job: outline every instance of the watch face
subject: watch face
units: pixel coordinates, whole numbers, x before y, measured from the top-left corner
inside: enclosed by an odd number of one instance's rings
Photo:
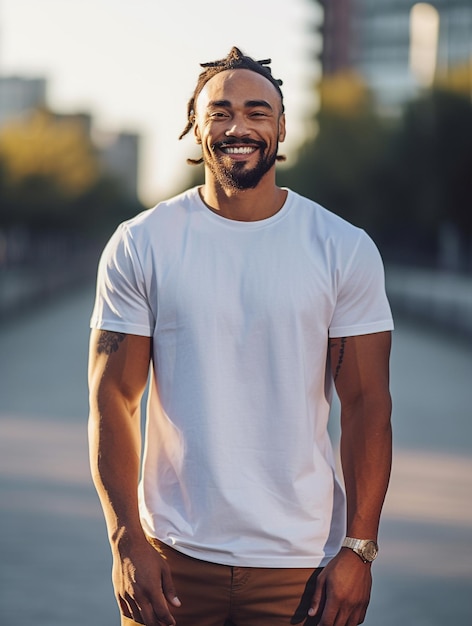
[[[365,559],[370,562],[374,560],[376,557],[378,553],[378,548],[377,544],[373,541],[370,541],[366,543],[366,544],[362,549],[362,554]]]

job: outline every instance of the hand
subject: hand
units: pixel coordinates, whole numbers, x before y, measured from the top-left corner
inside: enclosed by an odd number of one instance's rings
[[[364,621],[370,597],[372,582],[371,565],[363,562],[352,550],[344,548],[330,562],[323,570],[317,579],[316,588],[308,614],[310,616],[318,615],[319,619],[318,626],[356,626]]]
[[[112,548],[113,558],[113,568],[112,579],[116,597],[121,611],[123,615],[146,626],[175,626],[176,622],[169,610],[168,603],[176,607],[180,606],[180,602],[176,595],[169,567],[164,557],[143,538],[139,541],[121,540]]]

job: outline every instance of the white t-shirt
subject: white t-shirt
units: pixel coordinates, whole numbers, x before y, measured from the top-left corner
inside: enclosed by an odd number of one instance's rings
[[[195,188],[122,224],[107,245],[100,263],[96,301],[91,324],[95,328],[153,337],[153,368],[147,414],[143,475],[139,490],[141,519],[146,532],[192,557],[228,565],[267,567],[315,567],[325,564],[337,553],[345,533],[345,498],[334,471],[334,459],[327,429],[333,382],[327,367],[328,337],[368,334],[394,328],[384,289],[383,266],[377,249],[366,233],[291,190],[282,209],[270,218],[250,223],[224,219],[207,208]]]

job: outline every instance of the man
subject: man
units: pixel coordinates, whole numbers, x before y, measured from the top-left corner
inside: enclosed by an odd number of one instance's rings
[[[379,519],[390,473],[391,439],[388,368],[392,322],[383,284],[383,267],[377,250],[366,234],[320,206],[274,183],[278,144],[286,138],[282,93],[265,62],[257,62],[233,48],[227,58],[205,66],[189,104],[187,134],[192,128],[205,166],[205,185],[163,203],[120,226],[106,248],[100,265],[90,353],[90,445],[93,476],[105,514],[113,557],[113,583],[124,624],[196,626],[279,626],[291,624],[349,626],[363,622],[371,590],[371,562],[376,557]],[[327,425],[334,380],[341,404],[341,455],[347,501],[337,479]],[[151,370],[142,477],[138,487],[141,458],[139,403]]]

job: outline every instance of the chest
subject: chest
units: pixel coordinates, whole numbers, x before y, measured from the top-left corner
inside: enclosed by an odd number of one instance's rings
[[[207,324],[217,324],[228,331],[240,332],[243,328],[263,329],[265,325],[276,323],[281,328],[287,325],[318,326],[325,331],[331,317],[335,299],[333,272],[328,257],[300,237],[296,238],[287,233],[277,237],[270,233],[253,233],[217,238],[198,232],[184,239],[166,254],[156,255],[152,277],[156,311],[157,333],[175,329],[187,329]]]

